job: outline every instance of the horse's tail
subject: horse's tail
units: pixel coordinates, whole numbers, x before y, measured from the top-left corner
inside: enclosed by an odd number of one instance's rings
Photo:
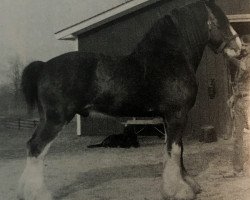
[[[94,148],[103,147],[103,144],[101,142],[100,144],[96,144],[87,146],[89,148]]]
[[[21,85],[22,89],[26,102],[28,106],[29,111],[33,110],[38,100],[37,88],[37,84],[39,77],[40,74],[44,65],[44,62],[40,61],[35,61],[31,63],[23,70],[22,74]]]

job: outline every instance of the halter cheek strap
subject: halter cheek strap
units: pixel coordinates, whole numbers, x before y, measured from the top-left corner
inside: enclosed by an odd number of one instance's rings
[[[222,52],[229,43],[236,38],[240,36],[237,34],[235,34],[228,38],[223,38],[225,39],[218,48],[219,49],[215,49],[215,53],[217,54]],[[209,19],[207,22],[209,31],[209,38],[211,35],[212,27],[212,23]]]
[[[216,53],[221,53],[230,42],[236,38],[240,36],[237,34],[236,34],[232,36],[226,40],[222,42],[222,43],[216,51]]]

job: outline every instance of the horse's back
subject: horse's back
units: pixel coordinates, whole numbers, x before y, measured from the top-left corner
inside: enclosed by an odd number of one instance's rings
[[[70,73],[74,72],[78,72],[78,73],[84,70],[90,70],[97,62],[97,55],[92,53],[88,53],[75,51],[76,52],[69,52],[58,56],[46,62],[44,68],[45,73],[50,73],[50,71],[54,75],[60,72],[61,73],[65,73],[63,74],[70,72]],[[76,71],[76,70],[80,70],[81,71]]]
[[[38,84],[38,92],[44,105],[48,108],[60,105],[64,109],[71,107],[72,110],[76,110],[80,105],[88,102],[92,98],[93,94],[92,86],[94,81],[95,71],[98,60],[96,55],[91,53],[75,52],[71,52],[59,56],[52,59],[45,63],[43,70],[40,75],[40,78]]]

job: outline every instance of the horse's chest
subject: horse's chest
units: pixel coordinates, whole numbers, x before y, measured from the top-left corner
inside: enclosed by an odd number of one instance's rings
[[[181,79],[177,79],[175,80],[167,80],[163,83],[161,91],[160,91],[164,101],[168,101],[169,103],[182,104],[186,103],[188,101],[194,96],[195,96],[196,86],[192,81],[186,81]]]

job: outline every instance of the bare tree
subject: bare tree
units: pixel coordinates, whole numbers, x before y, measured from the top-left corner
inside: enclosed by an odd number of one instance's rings
[[[11,93],[13,97],[13,101],[10,103],[12,104],[11,107],[14,112],[20,111],[21,108],[22,110],[23,104],[21,89],[21,72],[23,68],[23,64],[21,61],[19,56],[15,56],[10,59],[9,60],[10,71],[9,73]]]

